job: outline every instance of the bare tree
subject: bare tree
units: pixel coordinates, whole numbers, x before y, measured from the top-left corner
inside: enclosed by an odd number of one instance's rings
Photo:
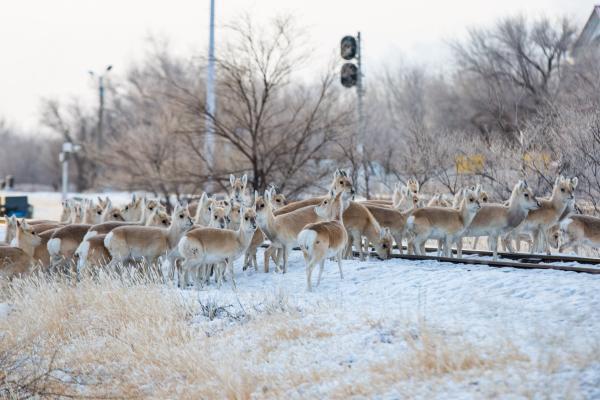
[[[529,114],[533,114],[543,105],[555,98],[560,87],[560,79],[561,69],[565,63],[567,52],[575,37],[575,29],[567,19],[563,18],[554,23],[547,18],[541,18],[532,22],[523,17],[514,17],[501,20],[492,29],[472,29],[465,43],[457,42],[453,43],[454,57],[458,67],[456,80],[459,85],[470,109],[470,121],[482,134],[487,135],[496,130],[505,134],[508,139],[514,141],[518,140],[518,131]]]

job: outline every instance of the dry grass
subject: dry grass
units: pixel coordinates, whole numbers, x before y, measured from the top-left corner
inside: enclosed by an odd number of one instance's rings
[[[422,383],[441,382],[448,379],[464,382],[483,374],[511,372],[518,375],[532,371],[549,374],[567,361],[582,369],[598,358],[598,348],[595,355],[550,353],[545,360],[532,360],[508,340],[485,346],[458,333],[441,332],[421,320],[391,321],[379,320],[366,316],[349,321],[329,305],[298,306],[283,293],[268,294],[259,299],[211,298],[188,291],[184,293],[164,285],[158,278],[120,277],[102,273],[94,278],[87,277],[75,285],[66,279],[34,277],[13,283],[4,289],[1,300],[10,304],[10,312],[0,318],[0,397],[25,397],[29,395],[90,397],[219,398],[342,397],[394,393],[413,394],[422,391]],[[358,342],[357,359],[340,359],[348,343]],[[487,394],[513,392],[515,387],[493,385]],[[379,357],[362,357],[362,352],[379,351]],[[577,393],[577,387],[568,386],[569,393]],[[371,340],[375,331],[378,339]]]

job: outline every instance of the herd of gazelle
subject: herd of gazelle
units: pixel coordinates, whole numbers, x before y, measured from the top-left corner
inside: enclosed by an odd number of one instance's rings
[[[261,195],[249,191],[246,174],[242,178],[230,177],[231,190],[222,201],[203,194],[197,203],[184,206],[177,204],[169,216],[158,201],[134,197],[125,207],[115,207],[109,199],[64,201],[61,221],[5,219],[7,224],[5,243],[0,244],[0,275],[8,278],[29,273],[38,267],[52,271],[83,272],[103,264],[119,270],[133,261],[135,269],[157,266],[184,287],[192,283],[198,286],[209,282],[212,275],[219,286],[228,272],[234,285],[233,261],[244,255],[244,270],[251,266],[258,271],[257,248],[268,240],[269,244],[264,253],[264,271],[268,273],[270,260],[274,261],[277,271],[286,272],[290,250],[299,246],[306,262],[307,288],[311,291],[311,274],[316,265],[320,265],[319,282],[326,258],[336,258],[342,278],[342,259],[353,257],[353,248],[363,261],[371,244],[379,258],[388,259],[395,243],[402,254],[404,241],[409,253],[424,255],[426,240],[437,240],[439,253],[451,257],[456,246],[458,258],[462,256],[463,238],[487,236],[489,248],[497,259],[498,241],[510,252],[523,241],[529,242],[531,252],[548,252],[551,246],[561,251],[571,248],[577,252],[580,245],[600,246],[600,218],[572,213],[577,178],[557,177],[550,198],[536,198],[526,182],[518,181],[506,203],[491,203],[479,186],[463,189],[452,198],[437,193],[424,205],[417,180],[409,179],[406,185],[397,184],[391,200],[354,201],[354,188],[347,172],[337,169],[327,194],[287,204],[284,196],[269,188]]]

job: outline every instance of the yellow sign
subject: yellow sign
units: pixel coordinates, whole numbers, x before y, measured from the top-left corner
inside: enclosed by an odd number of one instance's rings
[[[546,152],[530,152],[524,154],[523,159],[527,166],[532,167],[536,169],[548,169],[552,161],[551,153]]]
[[[471,174],[481,172],[483,172],[485,159],[483,155],[480,154],[470,155],[471,156],[462,155],[456,156],[455,160],[456,168],[458,174]]]

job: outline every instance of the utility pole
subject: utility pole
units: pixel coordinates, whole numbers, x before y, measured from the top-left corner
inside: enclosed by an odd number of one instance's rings
[[[66,200],[68,191],[68,164],[72,153],[78,152],[81,148],[81,146],[70,142],[64,142],[62,146],[62,151],[59,155],[59,160],[62,164],[62,200]]]
[[[364,105],[363,97],[364,97],[363,75],[362,70],[362,51],[361,34],[359,31],[357,34],[357,53],[356,57],[357,61],[358,73],[356,88],[357,92],[358,120],[358,153],[361,158],[363,154],[363,145],[365,137],[365,128]],[[364,174],[368,173],[365,169]]]
[[[208,61],[207,71],[206,94],[205,127],[206,131],[204,149],[208,170],[209,168],[209,179],[205,186],[205,190],[209,193],[212,189],[214,164],[214,119],[216,106],[215,97],[215,56],[214,33],[214,22],[215,0],[210,0],[210,13],[209,36]]]
[[[103,142],[103,125],[104,103],[104,90],[105,92],[104,79],[105,75],[112,70],[112,65],[108,65],[103,73],[98,75],[92,71],[88,71],[92,78],[98,78],[99,107],[98,112],[98,120],[97,125],[96,140],[98,149],[102,148]]]

